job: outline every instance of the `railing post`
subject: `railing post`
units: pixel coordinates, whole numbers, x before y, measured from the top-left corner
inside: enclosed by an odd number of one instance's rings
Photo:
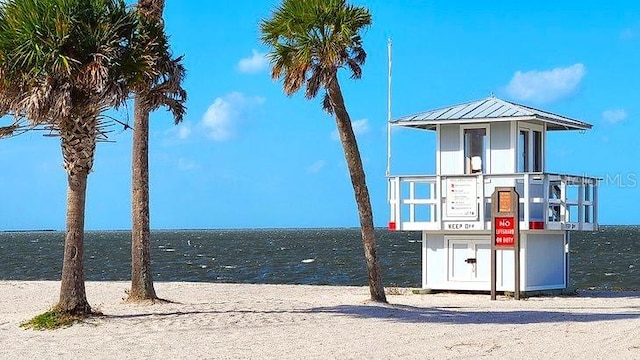
[[[415,199],[415,180],[409,181],[409,222],[415,222],[415,205],[416,205],[414,201]]]
[[[401,224],[400,203],[401,205],[400,192],[401,181],[400,177],[389,178],[390,184],[389,188],[390,196],[390,222],[394,222],[396,226],[396,230],[402,230]]]
[[[524,196],[523,202],[524,214],[523,219],[525,227],[520,230],[529,229],[530,213],[530,188],[529,190],[530,182],[530,173],[524,173],[523,186],[523,198]]]
[[[568,221],[569,216],[568,215],[568,211],[566,201],[567,191],[566,186],[567,188],[567,180],[565,176],[561,176],[560,181],[560,218],[561,224],[566,224]]]
[[[437,200],[436,209],[436,221],[440,223],[439,224],[438,228],[440,231],[443,227],[443,220],[442,203],[443,199],[442,194],[442,178],[439,174],[436,177],[436,196]]]
[[[429,222],[435,222],[437,219],[437,204],[430,204],[429,207],[429,211],[430,217]],[[438,199],[437,195],[436,184],[437,183],[431,182],[429,184],[429,192],[430,196],[429,200],[434,200]]]
[[[550,194],[549,189],[550,185],[549,176],[548,174],[544,174],[543,177],[543,220],[546,228],[549,221],[549,202]]]
[[[476,176],[476,190],[479,186],[480,188],[477,201],[479,208],[478,214],[479,218],[478,218],[482,223],[482,230],[486,229],[485,208],[485,186],[483,174],[482,173]]]
[[[389,176],[387,180],[388,182],[388,190],[389,212],[390,210],[389,217],[389,223],[395,222],[396,217],[395,210],[395,178],[390,177]]]
[[[584,189],[585,184],[584,183],[585,179],[581,177],[578,192],[578,230],[583,230],[583,226],[585,218],[584,215],[584,207],[585,187]]]

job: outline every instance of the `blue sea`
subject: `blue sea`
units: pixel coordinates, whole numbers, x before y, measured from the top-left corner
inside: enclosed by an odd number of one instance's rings
[[[175,281],[296,284],[366,285],[366,273],[360,231],[355,229],[293,229],[152,231],[152,266],[155,281]],[[640,227],[607,226],[596,232],[573,232],[571,236],[571,285],[579,289],[640,289]],[[52,231],[35,232],[0,232],[0,280],[60,280],[64,233]],[[391,232],[385,229],[377,229],[378,253],[385,286],[420,287],[421,234],[417,232]],[[130,231],[89,231],[85,237],[85,277],[90,281],[130,280]]]

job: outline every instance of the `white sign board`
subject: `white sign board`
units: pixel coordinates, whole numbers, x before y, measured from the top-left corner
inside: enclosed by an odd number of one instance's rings
[[[477,218],[478,203],[477,202],[477,186],[475,177],[470,177],[468,178],[450,178],[446,179],[446,215],[448,219],[462,219]]]

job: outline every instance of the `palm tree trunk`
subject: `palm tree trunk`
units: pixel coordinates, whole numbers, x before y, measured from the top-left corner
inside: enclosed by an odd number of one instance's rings
[[[327,89],[332,104],[336,122],[355,195],[360,221],[364,251],[366,261],[368,278],[368,283],[370,290],[371,300],[379,302],[387,302],[382,282],[380,266],[377,259],[376,246],[372,209],[364,172],[356,138],[352,129],[350,117],[346,109],[338,80],[335,74]]]
[[[134,128],[132,162],[132,278],[128,301],[153,300],[158,299],[154,289],[151,267],[150,242],[150,217],[149,194],[149,168],[148,164],[149,134],[149,112],[142,104],[140,93],[136,95],[134,101]],[[154,18],[161,22],[164,5],[164,0],[138,0],[138,8],[142,16]]]
[[[134,100],[134,123],[132,169],[132,281],[128,300],[132,301],[157,299],[152,278],[150,248],[150,221],[149,198],[149,168],[148,164],[149,126],[149,112],[142,107],[138,94]]]
[[[60,294],[57,310],[76,315],[86,315],[91,313],[91,308],[86,298],[83,263],[84,221],[87,178],[92,165],[95,146],[95,139],[91,139],[88,133],[93,134],[92,127],[93,122],[89,119],[89,124],[84,124],[69,131],[61,131],[61,141],[65,167],[68,173],[67,198],[66,231]]]

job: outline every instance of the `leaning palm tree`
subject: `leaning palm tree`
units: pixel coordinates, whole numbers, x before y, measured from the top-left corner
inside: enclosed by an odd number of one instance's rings
[[[186,72],[178,59],[166,64],[163,73],[167,75],[163,77],[158,82],[141,89],[134,96],[134,127],[132,157],[132,262],[131,285],[128,301],[154,300],[158,299],[153,284],[151,266],[150,237],[149,184],[149,167],[148,160],[149,138],[149,113],[159,105],[167,103],[167,93],[181,101],[174,101],[174,109],[180,112],[179,116],[174,117],[176,123],[180,121],[184,112],[183,104],[186,99],[186,93],[180,85]],[[148,21],[162,25],[162,15],[164,7],[164,0],[139,0],[137,5],[142,21]]]
[[[376,244],[371,205],[360,154],[338,80],[338,69],[345,67],[350,70],[352,79],[360,79],[366,56],[359,33],[371,24],[371,17],[367,8],[348,5],[345,0],[284,0],[280,7],[275,10],[271,19],[263,20],[260,25],[262,42],[273,49],[269,54],[272,65],[272,79],[283,79],[283,88],[286,95],[291,95],[306,86],[305,95],[308,99],[314,98],[322,87],[325,91],[322,108],[330,114],[334,115],[352,182],[359,214],[371,299],[375,301],[386,302],[376,251]]]
[[[42,128],[60,137],[64,166],[67,173],[67,201],[66,232],[59,303],[55,307],[58,312],[76,315],[86,315],[92,312],[85,293],[83,260],[84,216],[87,179],[93,165],[96,142],[107,137],[104,110],[124,104],[130,93],[151,83],[155,83],[165,75],[157,64],[167,64],[173,61],[167,50],[166,39],[159,24],[139,21],[137,12],[127,7],[123,0],[3,0],[0,4],[0,115],[13,115],[12,123],[0,129],[0,135],[8,136],[25,129]]]

